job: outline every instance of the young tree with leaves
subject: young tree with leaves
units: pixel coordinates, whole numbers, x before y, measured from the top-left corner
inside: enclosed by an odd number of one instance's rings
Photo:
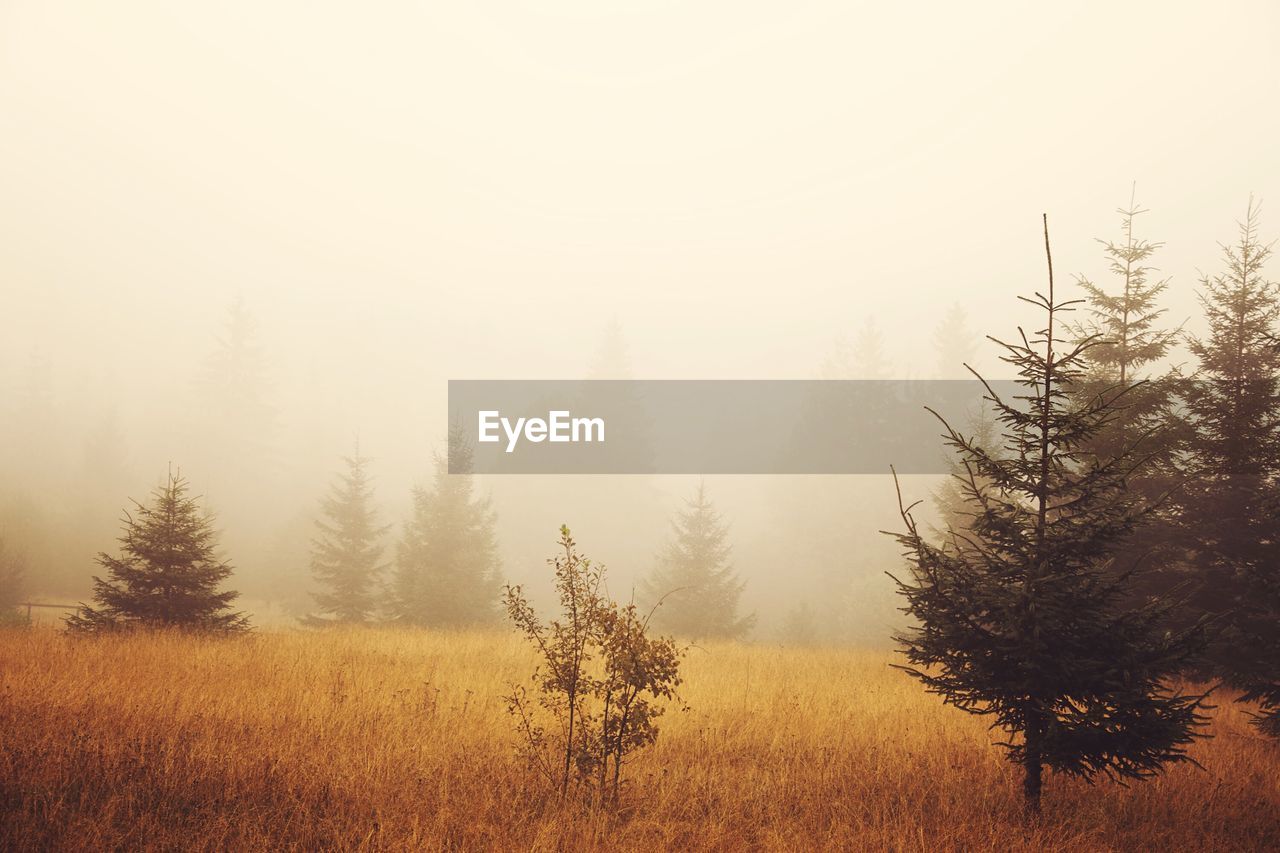
[[[966,472],[972,520],[965,532],[950,532],[951,546],[927,542],[907,507],[900,507],[906,531],[896,535],[912,567],[911,577],[897,583],[918,626],[898,636],[910,665],[902,668],[950,704],[970,713],[989,715],[1012,736],[1003,746],[1023,771],[1024,800],[1029,814],[1039,812],[1043,768],[1089,778],[1097,774],[1134,779],[1148,778],[1169,762],[1190,761],[1185,751],[1201,721],[1202,697],[1177,694],[1165,682],[1196,648],[1197,632],[1172,635],[1160,629],[1164,605],[1123,608],[1124,581],[1110,569],[1115,550],[1144,512],[1124,486],[1137,461],[1131,452],[1103,460],[1078,450],[1114,416],[1119,401],[1106,394],[1079,406],[1072,393],[1083,374],[1087,341],[1068,345],[1061,337],[1060,316],[1072,303],[1056,301],[1049,255],[1049,288],[1028,301],[1045,313],[1046,325],[1036,334],[1004,347],[1002,359],[1016,369],[1024,395],[1005,401],[988,386],[988,395],[1002,436],[999,454],[943,424],[947,440]]]
[[[472,477],[472,451],[459,427],[450,430],[450,457],[436,456],[433,487],[414,489],[412,515],[405,525],[398,548],[390,592],[392,617],[405,624],[438,627],[461,627],[491,623],[497,618],[502,584],[495,529],[495,516],[487,499],[474,496]]]
[[[658,735],[657,721],[664,711],[661,701],[673,699],[680,681],[679,666],[683,650],[670,638],[650,636],[648,619],[633,604],[621,606],[604,595],[605,568],[580,555],[567,527],[561,526],[559,545],[562,553],[551,559],[561,617],[544,624],[518,586],[506,588],[505,601],[508,616],[538,653],[539,664],[531,679],[536,692],[532,697],[525,686],[515,684],[506,701],[523,739],[522,753],[565,796],[574,783],[616,802],[621,788],[623,765],[634,752],[653,743]]]
[[[133,627],[159,628],[169,627],[218,632],[234,632],[248,628],[246,617],[229,609],[238,592],[220,589],[233,572],[230,564],[218,558],[215,532],[208,517],[202,513],[195,499],[187,495],[187,481],[171,470],[164,485],[157,487],[149,504],[135,502],[135,511],[125,515],[120,557],[99,553],[98,562],[107,572],[106,578],[94,577],[94,605],[83,604],[66,622],[70,631],[91,632]]]
[[[1191,551],[1188,568],[1197,585],[1192,603],[1202,612],[1219,616],[1223,628],[1207,655],[1211,670],[1246,691],[1246,699],[1262,703],[1261,727],[1280,736],[1280,350],[1275,343],[1276,322],[1280,317],[1280,285],[1262,275],[1272,247],[1258,240],[1258,206],[1251,201],[1234,246],[1224,247],[1225,272],[1203,279],[1201,299],[1209,329],[1207,338],[1193,338],[1189,346],[1200,363],[1195,382],[1189,384],[1184,399],[1194,431],[1188,445],[1189,484],[1180,493],[1177,508]]]
[[[653,620],[656,627],[682,637],[696,639],[730,639],[740,637],[752,628],[756,619],[755,614],[740,614],[740,597],[746,583],[739,580],[729,560],[728,528],[714,508],[702,483],[692,498],[672,522],[674,537],[660,558],[658,566],[641,583],[641,600],[648,607],[655,608]]]
[[[313,625],[340,623],[367,623],[374,619],[380,607],[383,537],[389,527],[378,524],[372,482],[367,470],[369,460],[358,453],[344,459],[348,468],[321,503],[322,517],[315,521],[321,534],[313,541],[311,571],[325,589],[312,594],[322,613],[308,617],[307,623]]]

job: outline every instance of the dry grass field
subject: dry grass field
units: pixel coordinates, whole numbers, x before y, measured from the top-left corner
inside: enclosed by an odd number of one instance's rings
[[[1280,850],[1280,747],[1253,735],[1241,710],[1225,702],[1213,715],[1213,738],[1194,749],[1205,770],[1179,766],[1155,781],[1127,788],[1049,778],[1043,820],[1031,827],[1021,821],[1016,776],[999,755],[983,722],[944,706],[888,665],[887,653],[724,645],[691,650],[682,695],[689,708],[667,712],[658,744],[635,760],[621,805],[615,811],[559,802],[517,759],[501,695],[511,681],[524,679],[531,660],[514,637],[401,631],[259,633],[230,641],[159,635],[84,640],[41,628],[0,632],[0,849],[188,849],[221,850],[413,849],[1016,850]]]

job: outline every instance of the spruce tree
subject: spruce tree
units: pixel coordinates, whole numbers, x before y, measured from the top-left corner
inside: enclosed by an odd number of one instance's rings
[[[1173,349],[1181,330],[1164,328],[1160,321],[1165,312],[1158,300],[1168,286],[1168,279],[1152,280],[1149,260],[1162,245],[1137,238],[1134,233],[1134,218],[1146,212],[1131,199],[1130,206],[1116,210],[1121,217],[1122,242],[1100,240],[1116,283],[1114,293],[1081,275],[1077,283],[1087,293],[1088,319],[1072,328],[1078,340],[1093,341],[1084,353],[1085,373],[1078,385],[1084,392],[1124,396],[1113,418],[1094,436],[1091,449],[1104,457],[1122,452],[1157,427],[1161,436],[1158,446],[1148,437],[1144,444],[1150,462],[1129,485],[1152,495],[1162,493],[1166,484],[1160,483],[1152,489],[1141,488],[1147,480],[1167,471],[1167,464],[1173,452],[1174,431],[1161,428],[1170,424],[1178,376],[1175,371],[1153,376],[1153,369]]]
[[[436,455],[433,487],[414,489],[412,515],[405,525],[398,547],[390,594],[393,617],[404,624],[438,627],[461,627],[493,623],[497,617],[502,585],[495,530],[495,517],[488,500],[473,495],[471,450],[458,427],[450,430],[453,474],[448,457]]]
[[[730,639],[740,637],[755,624],[755,614],[740,615],[740,597],[746,583],[739,580],[729,561],[728,528],[714,508],[707,494],[704,484],[700,484],[694,496],[672,521],[674,535],[651,574],[641,582],[641,598],[647,607],[654,608],[652,620],[656,628],[690,639]]]
[[[379,609],[382,539],[389,527],[378,525],[372,483],[367,470],[368,459],[358,454],[345,458],[347,472],[341,475],[321,504],[322,517],[315,522],[321,534],[313,540],[311,564],[312,574],[325,588],[312,594],[322,613],[308,617],[307,622],[313,625],[340,623],[366,623],[372,620]]]
[[[948,474],[930,496],[940,522],[934,531],[943,534],[944,547],[956,544],[963,545],[965,539],[964,535],[976,514],[969,493],[973,484],[984,490],[992,485],[984,477],[971,478],[969,469],[964,466],[961,459],[951,456],[946,460]],[[992,413],[984,408],[970,414],[967,427],[970,432],[970,440],[983,448],[997,448],[998,425]]]
[[[82,604],[77,612],[66,619],[68,628],[81,633],[132,627],[171,627],[207,631],[233,632],[248,628],[247,618],[229,609],[238,592],[219,589],[232,573],[231,565],[217,557],[216,532],[193,498],[187,496],[187,481],[171,470],[164,485],[155,488],[150,504],[135,502],[135,512],[125,514],[120,557],[99,553],[98,562],[107,572],[106,578],[94,577],[94,605]]]
[[[1135,572],[1130,587],[1137,599],[1173,592],[1180,579],[1167,568],[1179,558],[1166,501],[1183,480],[1177,459],[1188,430],[1177,408],[1178,395],[1185,381],[1178,370],[1158,367],[1179,339],[1180,329],[1163,327],[1161,320],[1166,311],[1158,302],[1169,284],[1167,279],[1154,280],[1150,260],[1161,245],[1135,236],[1135,219],[1147,211],[1139,207],[1131,196],[1129,205],[1115,211],[1121,216],[1121,241],[1100,240],[1115,284],[1110,290],[1080,275],[1076,280],[1086,294],[1087,319],[1071,327],[1077,341],[1092,341],[1083,352],[1084,372],[1073,393],[1082,406],[1097,394],[1115,398],[1116,412],[1079,449],[1105,459],[1136,449],[1145,462],[1127,478],[1127,488],[1152,510],[1145,523],[1132,534],[1116,556],[1115,567],[1118,572]]]
[[[977,337],[969,325],[966,311],[960,303],[954,303],[936,328],[933,342],[936,356],[935,378],[941,379],[962,378],[967,379],[966,366],[973,365],[976,352]]]
[[[950,546],[928,542],[912,517],[911,507],[899,506],[906,531],[896,535],[912,568],[911,577],[897,583],[918,626],[897,636],[910,666],[901,667],[948,703],[967,712],[991,716],[1011,737],[1001,745],[1022,771],[1027,812],[1039,812],[1043,768],[1088,778],[1097,774],[1132,779],[1148,778],[1169,762],[1189,761],[1185,749],[1196,735],[1202,698],[1175,693],[1164,681],[1194,650],[1198,633],[1171,634],[1158,629],[1164,605],[1123,608],[1124,579],[1109,571],[1114,548],[1139,520],[1143,508],[1124,488],[1136,462],[1131,452],[1103,460],[1080,450],[1115,414],[1118,401],[1106,395],[1081,405],[1072,400],[1073,385],[1081,380],[1088,341],[1066,345],[1060,336],[1060,313],[1072,304],[1055,300],[1050,256],[1048,294],[1024,299],[1045,312],[1044,328],[1005,347],[1002,359],[1016,370],[1024,393],[1006,401],[988,386],[988,395],[1002,436],[1000,453],[943,424],[947,440],[965,468],[973,517],[965,532],[952,532]]]
[[[802,647],[815,645],[819,641],[818,616],[814,610],[806,600],[790,608],[783,621],[779,637],[784,644]]]
[[[1244,698],[1262,703],[1261,727],[1280,736],[1280,422],[1280,350],[1274,344],[1275,323],[1280,316],[1280,285],[1263,277],[1263,268],[1272,248],[1258,238],[1258,206],[1251,202],[1234,246],[1224,247],[1225,272],[1203,279],[1201,298],[1208,326],[1208,337],[1192,339],[1190,346],[1200,365],[1195,381],[1188,386],[1185,402],[1195,432],[1189,441],[1189,482],[1181,493],[1178,510],[1191,547],[1190,568],[1197,587],[1192,601],[1200,611],[1219,616],[1222,629],[1207,655],[1211,670],[1247,692]]]
[[[244,522],[252,522],[261,504],[265,474],[273,472],[273,441],[277,414],[270,401],[270,388],[267,357],[259,339],[257,322],[241,298],[237,298],[229,309],[222,334],[216,337],[217,346],[206,361],[197,379],[198,421],[193,427],[208,465],[215,465],[221,492],[226,493]]]

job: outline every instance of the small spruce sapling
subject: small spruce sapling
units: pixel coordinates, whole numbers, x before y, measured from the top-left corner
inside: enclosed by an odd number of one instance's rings
[[[151,504],[135,503],[135,514],[125,514],[120,557],[99,553],[98,562],[108,572],[106,578],[94,577],[94,605],[84,604],[65,621],[72,632],[88,633],[135,627],[184,629],[213,632],[238,632],[248,628],[248,618],[230,608],[239,593],[221,588],[232,573],[232,566],[217,556],[216,533],[209,518],[202,513],[195,499],[187,495],[187,483],[180,475],[171,471],[165,484],[155,489]]]

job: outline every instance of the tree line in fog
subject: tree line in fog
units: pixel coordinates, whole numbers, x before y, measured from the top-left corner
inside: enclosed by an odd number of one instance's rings
[[[1120,239],[1103,243],[1111,274],[1106,281],[1078,280],[1074,297],[1055,281],[1047,222],[1048,285],[1022,297],[1042,316],[1039,326],[992,338],[1021,390],[1005,399],[988,385],[987,406],[967,423],[940,423],[952,474],[931,496],[928,521],[917,521],[920,503],[899,492],[904,567],[893,574],[910,624],[896,636],[911,676],[961,710],[990,716],[1018,738],[1002,746],[1023,769],[1027,807],[1038,809],[1042,770],[1143,780],[1185,755],[1202,724],[1207,692],[1178,689],[1175,676],[1234,687],[1263,732],[1280,737],[1280,286],[1264,276],[1272,245],[1260,234],[1259,207],[1251,202],[1235,236],[1198,289],[1207,331],[1193,336],[1168,321],[1160,299],[1169,285],[1153,268],[1160,244],[1139,237],[1137,206],[1122,209]],[[679,646],[650,638],[650,630],[688,641],[748,637],[756,617],[742,608],[743,583],[732,566],[729,529],[701,485],[674,517],[667,546],[624,607],[601,593],[603,572],[578,556],[566,529],[554,568],[568,622],[544,626],[518,587],[505,587],[497,551],[497,520],[488,500],[475,492],[465,451],[450,465],[438,455],[431,483],[413,489],[411,513],[395,535],[382,518],[365,457],[355,452],[320,501],[310,556],[314,606],[303,621],[310,626],[393,624],[438,628],[492,627],[506,613],[552,662],[563,661],[547,637],[586,649],[594,643],[619,670],[602,697],[669,698],[678,682]],[[137,626],[171,626],[235,632],[249,625],[234,607],[233,566],[221,557],[210,521],[178,472],[171,470],[164,484],[126,514],[117,552],[99,554],[93,597],[66,620],[71,630],[87,633]],[[594,772],[620,768],[622,736],[615,731],[588,763]],[[21,574],[11,551],[0,549],[0,576],[11,602]],[[795,612],[787,627],[799,640],[813,615]],[[1184,342],[1195,361],[1170,366],[1169,352]],[[578,690],[558,675],[542,691]],[[661,674],[625,670],[643,658]],[[533,706],[518,693],[511,707],[523,715]],[[650,743],[657,729],[648,727],[633,737]],[[595,619],[578,624],[582,601]]]

